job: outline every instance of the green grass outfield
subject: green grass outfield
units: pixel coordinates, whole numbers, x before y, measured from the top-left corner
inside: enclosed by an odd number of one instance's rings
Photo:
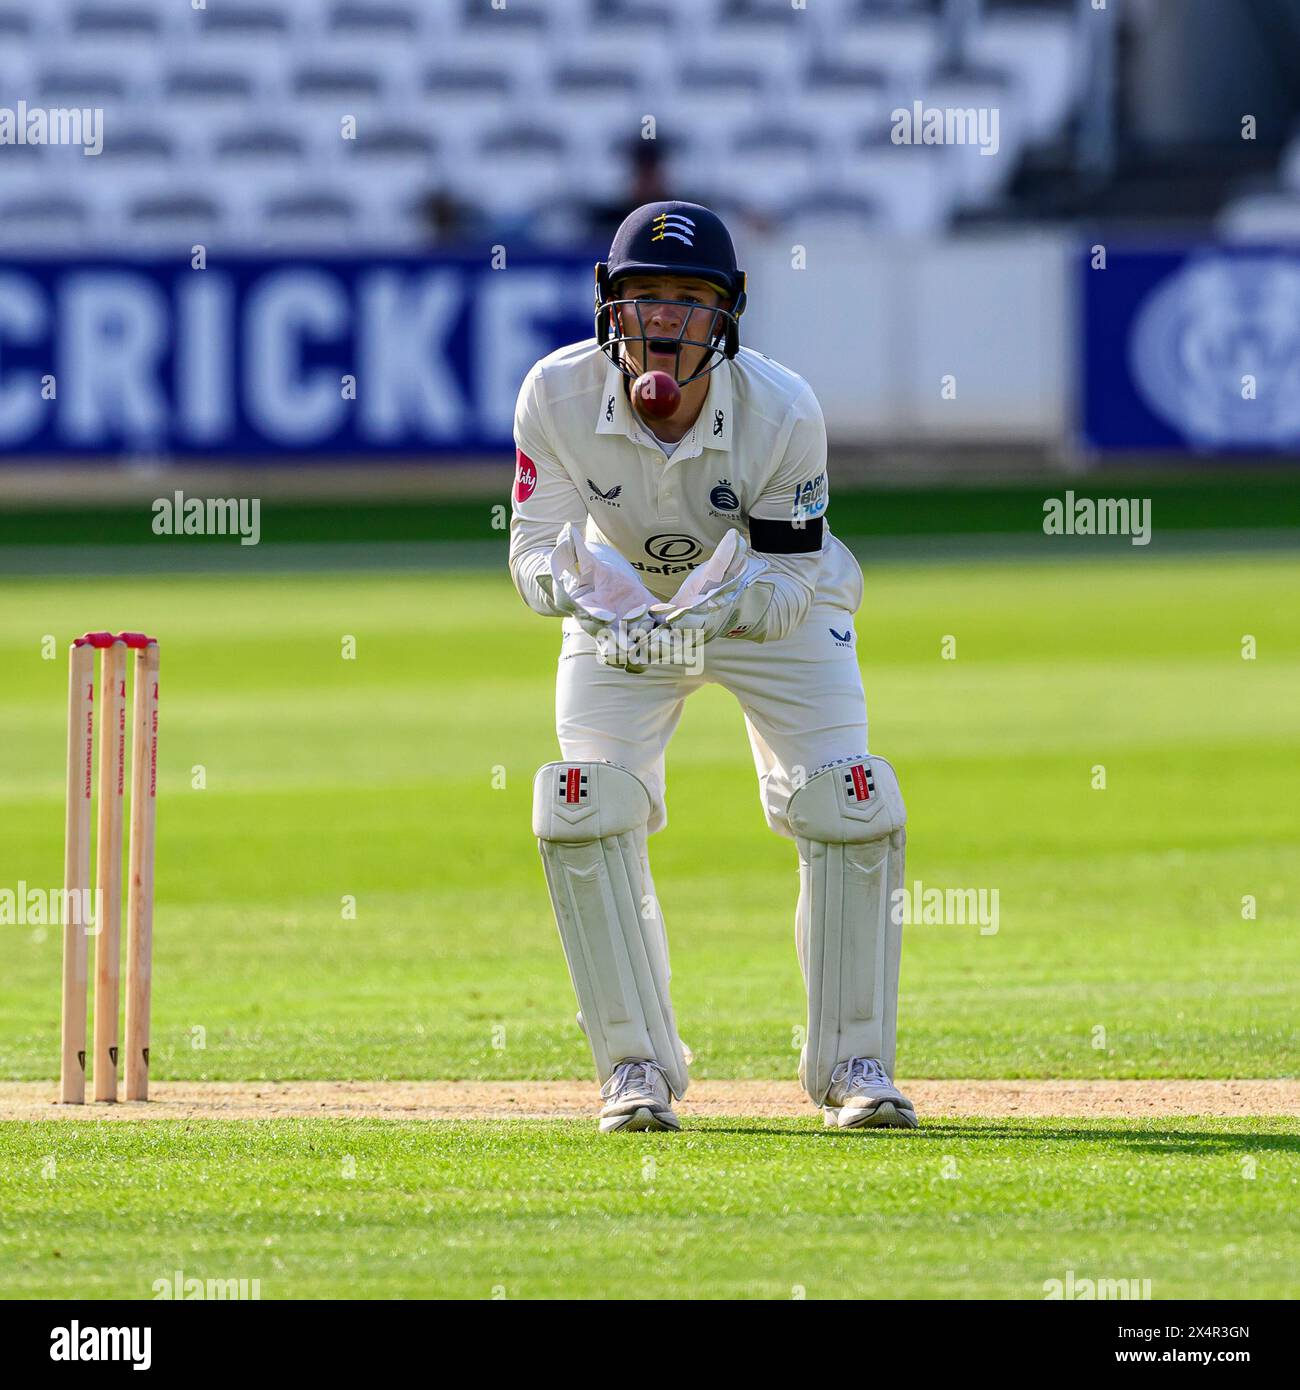
[[[583,1121],[418,1124],[373,1122],[27,1124],[7,1136],[0,1162],[0,1295],[153,1298],[156,1279],[260,1279],[260,1297],[944,1298],[1043,1299],[1048,1279],[1150,1279],[1153,1298],[1294,1298],[1300,1223],[1296,1195],[1300,1120],[934,1121],[916,1133],[823,1131],[814,1121],[702,1120],[680,1135],[599,1136]]]
[[[163,636],[156,968],[155,1070],[166,1078],[577,1077],[589,1068],[528,822],[532,773],[555,753],[552,698],[557,626],[527,613],[501,575],[434,578],[372,576],[10,582],[0,622],[2,762],[0,887],[61,883],[67,636],[90,625],[147,627]],[[902,1070],[932,1077],[1295,1076],[1297,1069],[1295,982],[1300,975],[1300,797],[1300,559],[1252,557],[1113,564],[872,569],[858,626],[875,750],[896,760],[910,808],[908,881],[999,889],[1000,931],[921,926],[909,932],[903,979]],[[788,1076],[803,1005],[792,941],[794,847],[764,828],[739,710],[716,688],[692,698],[669,756],[671,826],[651,843],[674,950],[678,1014],[703,1076]],[[10,926],[0,984],[0,1077],[51,1076],[57,1059],[58,932]],[[41,659],[45,634],[60,638],[55,660]],[[1241,660],[1245,633],[1257,639],[1257,660]],[[1090,787],[1095,764],[1106,766],[1107,790]],[[946,634],[957,637],[956,661],[939,655]],[[356,637],[356,660],[341,659],[343,637]],[[1257,918],[1242,920],[1243,896],[1256,898]]]
[[[1149,499],[1157,546],[1174,541],[1179,532],[1233,531],[1239,533],[1300,528],[1300,493],[1293,470],[1286,468],[1235,470],[1110,470],[1068,479],[1040,477],[979,485],[895,486],[836,491],[832,521],[837,534],[853,537],[1011,537],[1039,546],[1044,554],[1059,552],[1068,541],[1042,536],[1044,499],[1063,496],[1067,487],[1078,497]],[[503,544],[512,464],[482,470],[496,486],[495,494],[412,496],[396,502],[390,499],[315,500],[305,495],[311,480],[286,491],[282,482],[261,500],[261,534],[263,545],[315,543],[474,542]],[[10,547],[66,547],[84,540],[98,547],[147,547],[179,564],[198,550],[212,556],[230,547],[226,537],[156,536],[152,530],[155,488],[170,501],[173,487],[141,479],[135,499],[76,506],[64,495],[53,501],[10,502],[0,508],[0,565]],[[183,489],[187,496],[206,495],[189,483]],[[238,490],[227,480],[221,491]],[[245,565],[260,557],[243,554]]]
[[[67,637],[88,627],[146,627],[164,639],[153,1071],[161,1078],[568,1078],[590,1073],[529,827],[531,775],[555,750],[551,701],[557,628],[526,612],[501,573],[6,580],[0,598],[0,890],[61,883]],[[638,1278],[686,1293],[825,1291],[826,1271],[839,1268],[856,1291],[1027,1293],[1059,1274],[1153,1277],[1171,1293],[1300,1292],[1300,1281],[1268,1248],[1294,1243],[1297,1138],[1292,1121],[940,1124],[922,1136],[830,1136],[790,1122],[707,1122],[675,1149],[648,1137],[609,1157],[583,1124],[335,1124],[9,1125],[0,1134],[0,1289],[106,1293],[170,1268],[174,1250],[212,1275],[266,1272],[267,1295],[391,1291],[633,1292]],[[1294,555],[1134,556],[1100,562],[870,565],[858,636],[876,750],[896,761],[910,808],[908,881],[1000,891],[1000,929],[911,928],[904,957],[899,1066],[903,1077],[1296,1077],[1300,940],[1300,559]],[[704,1077],[791,1076],[803,1003],[793,948],[794,848],[764,828],[739,711],[720,690],[694,696],[669,754],[671,826],[651,846],[673,947],[678,1017]],[[0,1078],[53,1080],[58,1063],[58,932],[6,924],[6,969],[0,973]],[[889,1187],[889,1281],[860,1256],[881,1181]],[[684,1170],[649,1196],[638,1166],[648,1152]],[[858,1238],[842,1228],[841,1182],[854,1201]],[[351,1152],[365,1178],[324,1181]],[[955,1155],[963,1179],[941,1178],[942,1155]]]

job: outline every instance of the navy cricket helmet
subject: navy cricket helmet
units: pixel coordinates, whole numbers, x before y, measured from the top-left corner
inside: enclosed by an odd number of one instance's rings
[[[626,343],[654,344],[656,350],[674,352],[677,364],[674,374],[681,386],[712,370],[721,360],[733,358],[739,350],[739,317],[746,303],[745,274],[737,268],[733,243],[724,223],[713,211],[700,205],[681,201],[664,201],[642,205],[626,217],[613,238],[608,260],[596,264],[595,336],[603,351],[629,378],[638,375],[621,350]],[[684,338],[691,316],[687,313],[675,338],[647,336],[643,310],[650,304],[671,304],[698,310],[700,306],[684,301],[617,298],[618,281],[634,275],[670,275],[702,279],[726,295],[726,305],[708,311],[714,315],[707,340]],[[681,378],[681,350],[693,347],[706,348],[704,361],[689,377]],[[634,314],[639,332],[628,332],[627,320]],[[626,308],[621,329],[617,311]]]

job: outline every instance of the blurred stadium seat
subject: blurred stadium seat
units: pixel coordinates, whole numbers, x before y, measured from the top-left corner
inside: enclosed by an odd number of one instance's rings
[[[0,146],[0,220],[7,243],[37,211],[89,246],[147,235],[151,244],[182,221],[197,227],[209,213],[225,244],[258,246],[317,209],[313,243],[329,229],[376,244],[409,244],[421,234],[420,201],[452,199],[465,215],[448,220],[448,237],[470,225],[506,232],[540,228],[567,198],[580,225],[582,197],[614,198],[625,177],[627,151],[649,118],[670,149],[666,167],[671,185],[773,224],[825,207],[837,218],[904,233],[940,230],[952,217],[997,203],[1029,147],[1058,138],[1079,102],[1081,81],[1071,0],[1028,11],[989,5],[956,54],[940,0],[823,0],[802,10],[782,0],[515,0],[502,9],[485,0],[226,0],[197,11],[171,0],[45,0],[38,6],[0,0],[0,82],[33,104],[105,108],[105,153],[42,184],[41,162]],[[996,158],[968,149],[905,148],[888,143],[893,111],[916,102],[997,107],[1002,148]],[[149,195],[172,182],[175,198]]]
[[[1025,13],[991,13],[972,35],[966,58],[983,67],[1002,70],[1014,76],[1023,96],[1023,127],[1025,140],[1036,142],[1055,139],[1079,95],[1084,69],[1079,60],[1073,20],[1067,12],[1054,13],[1034,11]]]
[[[1261,193],[1236,199],[1225,208],[1218,221],[1216,230],[1226,241],[1289,244],[1300,242],[1300,195],[1281,193]]]

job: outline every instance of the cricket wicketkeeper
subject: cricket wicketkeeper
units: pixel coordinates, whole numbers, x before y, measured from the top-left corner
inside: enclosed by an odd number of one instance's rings
[[[514,585],[534,612],[563,619],[555,715],[563,761],[544,764],[535,780],[533,821],[563,946],[601,1086],[600,1130],[679,1129],[672,1102],[688,1089],[687,1060],[671,1004],[667,940],[649,865],[646,837],[666,825],[664,754],[688,695],[710,681],[732,692],[744,711],[767,824],[796,842],[801,870],[795,937],[808,998],[807,1038],[800,1061],[800,1080],[829,1125],[915,1127],[915,1109],[893,1083],[901,930],[891,911],[891,893],[903,886],[905,809],[891,764],[868,754],[866,707],[852,633],[864,582],[856,559],[828,528],[827,438],[818,401],[800,376],[738,342],[746,291],[726,226],[704,206],[675,201],[644,205],[626,218],[596,273],[595,337],[554,352],[537,363],[523,382],[514,419],[517,454],[509,562]]]

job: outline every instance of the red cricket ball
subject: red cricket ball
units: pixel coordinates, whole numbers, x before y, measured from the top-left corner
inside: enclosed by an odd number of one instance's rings
[[[631,391],[632,399],[639,413],[648,418],[663,419],[672,415],[677,409],[681,400],[681,391],[675,379],[668,372],[653,370],[644,373],[634,381]]]

